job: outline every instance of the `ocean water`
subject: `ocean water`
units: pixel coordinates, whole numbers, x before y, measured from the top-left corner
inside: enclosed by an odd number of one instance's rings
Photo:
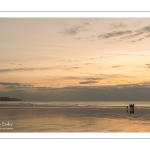
[[[19,101],[17,102],[0,102],[0,132],[150,132],[150,102],[145,101],[139,102],[140,101],[129,103],[131,102],[125,101],[121,102],[117,101],[113,102],[109,101],[99,101],[101,102],[95,101],[87,101],[65,102],[59,101],[61,102],[37,101]],[[133,103],[135,107],[134,109],[134,113],[127,112],[126,106]]]

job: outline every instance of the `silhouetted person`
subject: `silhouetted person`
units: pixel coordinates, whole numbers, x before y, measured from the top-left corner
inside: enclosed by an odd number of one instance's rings
[[[130,106],[130,114],[134,114],[134,104],[133,104],[128,105]]]
[[[126,108],[128,114],[128,105]]]

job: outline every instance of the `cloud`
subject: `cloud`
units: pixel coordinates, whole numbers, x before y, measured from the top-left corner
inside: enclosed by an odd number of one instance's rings
[[[98,80],[101,78],[87,78],[86,81],[78,82],[81,84],[89,84],[98,83],[97,79]]]
[[[93,76],[70,76],[62,77],[63,80],[72,80],[76,81],[74,80],[82,82],[79,84],[83,84],[84,82],[87,83],[92,83],[91,81],[97,81],[95,82],[94,83],[98,82],[100,80],[108,80],[112,79],[113,80],[117,78],[118,80],[118,78],[122,78],[122,77],[127,79],[132,78],[134,77],[125,75],[118,74],[97,74]],[[122,66],[120,65],[120,67],[124,67]],[[118,66],[119,68],[119,65]]]
[[[25,71],[29,71],[40,70],[44,70],[51,69],[49,67],[46,67],[42,68],[12,68],[4,69],[0,69],[0,73],[11,72]]]
[[[87,80],[100,80],[100,78],[87,78]]]
[[[150,33],[150,26],[146,26],[142,28],[133,32],[135,33],[129,36],[123,37],[124,38],[133,38],[142,34],[146,33]],[[150,37],[148,34],[147,36],[144,37],[146,38]],[[139,38],[143,40],[145,38]],[[139,40],[140,39],[136,40],[139,41]],[[137,41],[132,41],[135,42]]]
[[[150,70],[150,64],[146,64],[147,68],[149,68]]]
[[[62,33],[70,35],[74,35],[80,32],[80,30],[84,27],[79,26],[75,26],[75,27],[68,29],[64,30]]]
[[[78,69],[82,67],[80,67],[71,67],[68,69]]]
[[[84,22],[86,23],[83,23],[83,25],[92,25],[88,22]]]
[[[30,84],[25,84],[13,82],[0,82],[0,86],[1,85],[7,88],[27,88],[35,86]]]
[[[20,83],[16,83],[4,82],[0,82],[0,85],[6,86],[5,85],[7,86],[8,85],[20,86]]]
[[[86,65],[91,65],[93,63],[83,63]]]
[[[79,69],[82,67],[75,66],[71,67],[62,65],[62,66],[48,67],[44,67],[38,68],[34,67],[28,68],[14,68],[0,69],[0,73],[15,72],[31,71],[42,70],[56,69],[69,70],[75,69]]]
[[[111,29],[115,29],[126,28],[128,25],[121,23],[114,23],[110,25],[111,27]]]
[[[140,35],[146,33],[150,33],[150,26],[146,26],[142,28],[133,32],[135,33],[129,36],[123,38],[132,38]],[[147,37],[149,37],[148,35]]]
[[[88,84],[99,83],[96,81],[89,81],[91,80],[87,81],[79,82],[81,84]]]
[[[97,37],[104,39],[110,38],[114,37],[121,36],[128,34],[131,34],[133,32],[130,30],[126,30],[124,31],[116,31],[103,34],[101,34]]]
[[[122,65],[114,65],[116,66],[112,66],[112,68],[119,68],[124,66]]]
[[[150,94],[149,90],[150,86],[150,82],[148,81],[143,82],[145,83],[133,84],[125,84],[114,86],[87,86],[89,87],[81,86],[73,86],[61,88],[41,87],[37,87],[37,91],[35,87],[35,91],[31,92],[26,90],[20,90],[16,89],[9,91],[3,91],[5,92],[0,91],[0,95],[3,96],[15,97],[27,100],[38,100],[42,101],[44,97],[44,100],[53,101],[127,101],[131,102],[145,100],[149,101]]]
[[[73,36],[71,35],[75,35],[81,32],[87,32],[93,29],[88,27],[89,25],[90,27],[90,23],[88,22],[86,22],[81,25],[74,26],[70,28],[63,30],[65,31],[58,32],[60,33],[69,35]]]
[[[76,80],[80,80],[90,81],[94,81],[102,79],[103,78],[92,77],[78,76],[65,76],[67,77],[63,77],[63,79]],[[85,81],[83,81],[83,82],[84,82]]]
[[[134,31],[134,34],[124,37],[122,38],[133,38],[137,36],[141,35],[145,33],[150,33],[150,26],[146,26],[138,30]],[[148,38],[150,36],[148,35],[144,37]],[[139,38],[143,40],[145,38]],[[136,40],[139,41],[139,40],[140,39]],[[135,42],[137,41],[132,41]]]
[[[137,42],[143,40],[145,38],[139,38],[139,39],[131,41],[132,42]]]
[[[78,40],[84,39],[80,37],[76,38]]]
[[[135,33],[127,36],[122,37],[119,39],[128,39],[133,38],[142,34],[144,33],[140,31],[140,32]]]
[[[101,34],[98,36],[99,38],[106,39],[116,37],[121,36],[120,39],[130,39],[134,38],[143,34],[149,33],[150,33],[150,26],[146,26],[142,28],[134,31],[130,30],[120,31],[115,31],[107,33]],[[125,25],[121,23],[119,24],[115,24],[115,23],[111,25],[111,27],[112,25],[114,29],[118,29],[122,27],[125,27]],[[144,38],[139,38],[138,40],[134,40],[131,42],[135,42],[143,40]],[[149,38],[150,36],[149,34],[144,37],[147,38]]]
[[[54,89],[51,87],[36,87],[35,89],[43,91],[48,91]]]
[[[144,37],[149,38],[150,36],[150,34],[149,34]]]
[[[81,77],[73,76],[68,76],[64,77],[64,79],[81,79]]]
[[[149,34],[150,30],[150,26],[145,26],[145,27],[141,29],[141,31],[146,32],[148,32]]]

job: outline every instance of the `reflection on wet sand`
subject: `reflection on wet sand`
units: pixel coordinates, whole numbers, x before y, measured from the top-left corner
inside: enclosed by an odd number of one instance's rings
[[[13,122],[13,130],[0,130],[0,132],[149,132],[150,130],[150,117],[146,110],[144,109],[136,109],[136,113],[134,114],[127,114],[125,108],[107,108],[109,109],[104,108],[98,109],[100,108],[38,108],[28,109],[24,108],[24,109],[7,108],[7,109],[4,108],[0,110],[0,123],[3,122]]]

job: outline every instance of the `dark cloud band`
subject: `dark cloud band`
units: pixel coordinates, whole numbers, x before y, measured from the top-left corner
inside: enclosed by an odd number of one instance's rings
[[[105,39],[114,37],[121,36],[128,34],[132,34],[132,31],[130,30],[127,30],[123,31],[116,31],[108,33],[102,34],[101,34],[97,37]]]

